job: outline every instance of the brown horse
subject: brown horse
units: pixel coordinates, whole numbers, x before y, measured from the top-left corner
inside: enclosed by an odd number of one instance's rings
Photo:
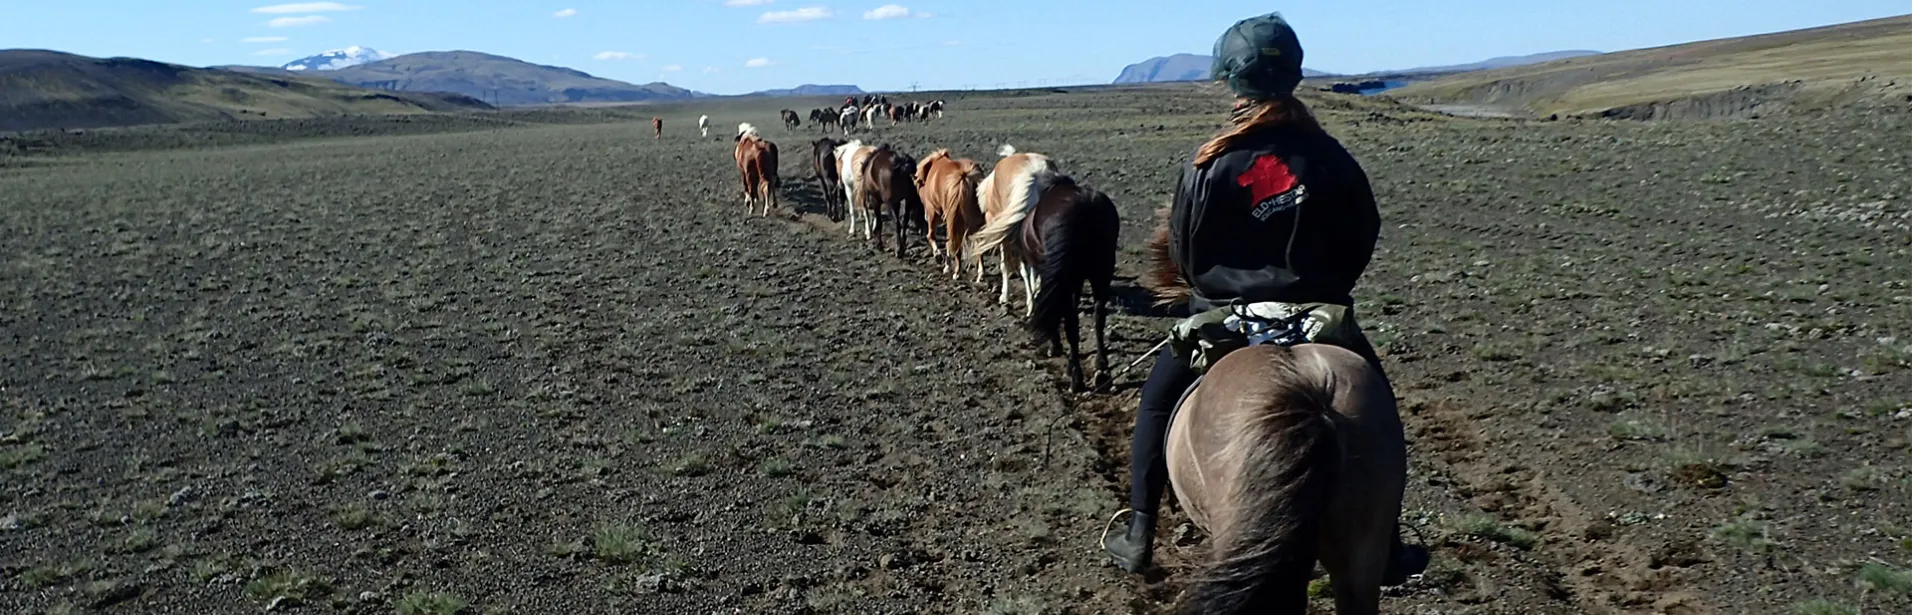
[[[1330,574],[1338,615],[1378,614],[1380,589],[1401,507],[1406,477],[1406,443],[1394,398],[1386,378],[1355,352],[1327,343],[1303,343],[1292,346],[1261,344],[1236,350],[1217,359],[1173,413],[1165,446],[1170,482],[1192,522],[1209,534],[1208,557],[1178,612],[1190,614],[1306,611],[1311,571],[1318,560]],[[1168,257],[1168,230],[1164,221],[1148,244],[1154,260],[1148,286],[1166,304],[1187,299],[1188,285]]]
[[[654,139],[661,139],[661,134],[663,123],[662,117],[653,117],[652,122],[654,133]]]
[[[905,258],[907,222],[922,210],[922,202],[913,179],[918,164],[912,157],[891,148],[889,144],[883,144],[874,149],[864,164],[859,178],[865,212],[869,217],[875,247],[880,250],[884,247],[880,232],[881,222],[880,209],[888,209],[894,228],[893,232],[896,242],[895,254],[899,258]]]
[[[826,216],[833,221],[840,221],[844,218],[842,208],[843,188],[839,166],[836,161],[836,149],[843,144],[831,138],[827,137],[813,141],[813,172],[824,198]]]
[[[1033,277],[1039,287],[1030,299],[1026,326],[1057,355],[1062,353],[1062,334],[1066,333],[1068,345],[1067,366],[1072,391],[1084,390],[1080,353],[1078,304],[1084,283],[1090,285],[1096,342],[1096,388],[1103,389],[1113,382],[1107,358],[1106,323],[1120,230],[1120,217],[1111,199],[1063,174],[1041,172],[1039,166],[1029,165],[1009,177],[1012,194],[1028,195],[1020,200],[1012,199],[1006,209],[992,219],[973,237],[978,251],[999,247],[1024,270],[1025,284]]]
[[[779,205],[778,153],[775,145],[759,136],[754,126],[744,123],[739,126],[734,155],[743,183],[743,190],[747,215],[753,211],[757,202],[764,203],[763,215],[767,217],[771,208]]]
[[[939,224],[944,225],[947,260],[942,268],[956,280],[961,280],[961,256],[966,251],[974,260],[979,273],[982,268],[980,252],[970,249],[969,237],[982,228],[985,220],[977,198],[977,188],[985,175],[977,161],[968,159],[952,160],[947,149],[938,149],[918,164],[915,183],[923,200],[926,222],[926,239],[934,255],[941,259],[945,254],[938,253],[934,233]]]
[[[781,118],[787,130],[792,130],[801,125],[800,117],[795,111],[788,109],[781,109],[780,114]]]

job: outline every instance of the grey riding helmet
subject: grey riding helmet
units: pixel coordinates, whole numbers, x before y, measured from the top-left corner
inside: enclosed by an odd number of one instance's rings
[[[1277,12],[1242,20],[1224,32],[1214,45],[1210,80],[1225,81],[1237,96],[1250,99],[1265,99],[1292,94],[1302,80],[1303,50],[1293,29]]]

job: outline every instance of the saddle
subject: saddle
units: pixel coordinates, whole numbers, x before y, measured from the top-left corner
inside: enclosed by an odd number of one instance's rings
[[[1286,347],[1307,343],[1322,343],[1347,347],[1360,333],[1353,329],[1348,318],[1349,306],[1327,303],[1258,302],[1215,308],[1192,316],[1180,322],[1172,329],[1169,345],[1175,357],[1185,360],[1198,377],[1180,395],[1171,410],[1170,425],[1189,395],[1200,385],[1208,369],[1228,353],[1247,347],[1271,343]]]

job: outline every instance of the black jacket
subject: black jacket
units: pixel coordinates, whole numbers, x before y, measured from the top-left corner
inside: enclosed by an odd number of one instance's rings
[[[1195,313],[1229,304],[1263,301],[1353,303],[1351,291],[1369,263],[1379,235],[1380,219],[1365,172],[1341,144],[1326,133],[1279,128],[1261,133],[1214,160],[1205,170],[1186,163],[1174,198],[1170,224],[1170,255],[1194,289],[1189,308]]]

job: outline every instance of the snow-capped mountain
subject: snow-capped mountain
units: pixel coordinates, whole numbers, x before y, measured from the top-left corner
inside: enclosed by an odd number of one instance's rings
[[[317,70],[322,71],[339,69],[396,57],[398,55],[360,46],[353,46],[342,49],[329,51],[290,62],[282,66],[283,69],[292,71]]]

